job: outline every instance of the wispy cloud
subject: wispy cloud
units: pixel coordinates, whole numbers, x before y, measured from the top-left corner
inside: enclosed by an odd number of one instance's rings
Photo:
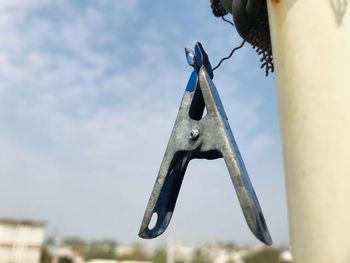
[[[86,1],[11,0],[0,2],[0,161],[2,168],[1,199],[0,208],[3,216],[13,216],[42,218],[60,227],[63,234],[76,234],[94,237],[110,236],[129,241],[134,239],[168,139],[188,76],[191,70],[184,61],[182,47],[189,44],[193,45],[198,35],[204,38],[206,47],[218,58],[230,48],[219,47],[232,38],[210,23],[188,36],[195,28],[187,22],[202,16],[196,12],[179,20],[172,11],[156,4],[135,0],[125,2],[104,0]],[[260,130],[262,100],[237,88],[241,79],[231,80],[230,73],[240,74],[240,66],[227,66],[215,80],[219,86],[230,86],[222,90],[224,100],[235,131],[239,134],[239,142],[253,164],[276,142],[268,131]],[[202,173],[208,184],[190,178],[184,191],[184,197],[192,200],[179,209],[180,215],[185,216],[199,191],[209,190],[213,184],[220,188],[228,182],[210,180],[208,175],[226,171],[221,162],[204,167],[193,164],[194,173]],[[193,239],[212,236],[213,230],[206,233],[196,233]],[[222,201],[228,194],[223,192],[222,197],[214,198],[211,204]],[[242,55],[236,57],[237,61],[244,61],[247,55],[244,49]],[[199,183],[204,187],[193,191],[188,190]],[[207,224],[216,218],[210,218],[202,223]],[[184,5],[199,5],[182,1]],[[217,213],[221,213],[224,208],[218,208]],[[226,192],[233,192],[230,185]],[[206,10],[204,4],[198,7]],[[181,9],[177,3],[174,8]]]

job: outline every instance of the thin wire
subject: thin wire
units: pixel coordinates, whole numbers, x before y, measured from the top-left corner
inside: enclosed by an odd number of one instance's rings
[[[234,48],[229,55],[230,56],[225,57],[221,59],[217,66],[215,66],[212,70],[214,71],[221,65],[223,61],[228,59],[231,58],[231,57],[235,51],[241,48],[242,48],[246,41],[244,39],[240,46]]]
[[[225,16],[221,16],[222,20],[228,23],[234,27],[234,23],[226,19]]]

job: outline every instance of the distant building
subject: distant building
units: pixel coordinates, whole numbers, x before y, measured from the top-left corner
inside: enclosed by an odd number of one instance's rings
[[[193,254],[196,248],[197,247],[191,246],[187,246],[180,243],[177,243],[167,247],[167,256],[170,258],[172,258],[172,261],[176,262],[178,261],[182,262],[187,263],[191,262]]]
[[[115,253],[119,256],[124,256],[131,255],[134,251],[134,247],[132,246],[125,246],[117,245],[115,249]]]
[[[45,224],[42,222],[26,220],[0,219],[0,263],[40,263],[41,250],[44,239],[44,228]]]
[[[285,251],[283,251],[280,256],[280,261],[283,262],[287,263],[292,262],[293,258],[291,252],[287,250]]]

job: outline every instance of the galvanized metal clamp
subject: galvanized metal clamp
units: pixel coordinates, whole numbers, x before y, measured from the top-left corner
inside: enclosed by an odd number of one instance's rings
[[[139,233],[141,238],[155,238],[165,231],[171,219],[182,182],[188,163],[193,159],[213,159],[224,158],[246,220],[250,229],[257,238],[266,244],[271,245],[272,241],[261,209],[231,129],[217,90],[212,80],[213,72],[208,57],[201,44],[197,43],[194,51],[186,49],[187,62],[194,68],[187,85],[176,120],[160,169],[155,185],[148,203]],[[157,221],[154,227],[150,230],[149,225],[154,212],[157,214]],[[203,116],[205,107],[208,115]]]

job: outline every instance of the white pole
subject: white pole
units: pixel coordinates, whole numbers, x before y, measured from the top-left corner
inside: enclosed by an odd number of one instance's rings
[[[270,27],[275,64],[283,146],[288,199],[288,203],[293,259],[293,263],[350,263],[350,257],[350,83],[350,13],[349,0],[268,0]]]

